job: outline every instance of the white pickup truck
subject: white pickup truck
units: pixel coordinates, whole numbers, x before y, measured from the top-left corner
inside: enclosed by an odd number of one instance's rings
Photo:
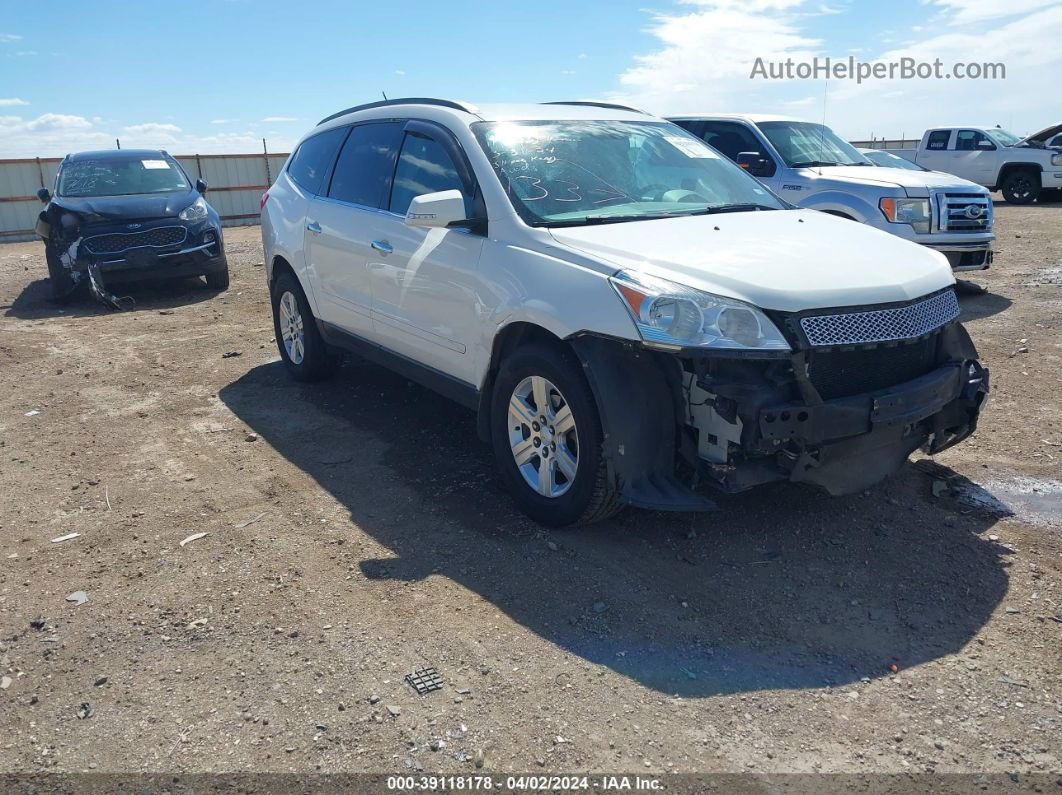
[[[953,174],[993,190],[999,189],[1008,203],[1029,204],[1047,190],[1053,199],[1062,186],[1062,123],[1056,123],[1024,139],[1001,128],[941,127],[926,130],[917,149],[883,149],[929,169]]]
[[[993,203],[986,188],[948,174],[927,171],[877,167],[826,126],[779,116],[726,114],[696,114],[669,119],[739,164],[776,194],[795,205],[854,220],[941,252],[956,272],[989,268],[993,258]]]

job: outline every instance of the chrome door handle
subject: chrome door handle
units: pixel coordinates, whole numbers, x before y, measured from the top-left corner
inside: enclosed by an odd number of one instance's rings
[[[370,243],[371,248],[385,255],[393,252],[393,246],[387,241],[375,240]]]
[[[312,233],[316,234],[320,234],[322,232],[322,228],[319,223],[313,221],[306,223],[306,229]]]

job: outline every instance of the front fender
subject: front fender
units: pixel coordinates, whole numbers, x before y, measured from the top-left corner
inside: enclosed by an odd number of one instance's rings
[[[879,209],[867,200],[852,194],[835,190],[830,190],[811,195],[798,204],[802,207],[827,212],[840,213],[862,223],[871,223],[882,214]]]

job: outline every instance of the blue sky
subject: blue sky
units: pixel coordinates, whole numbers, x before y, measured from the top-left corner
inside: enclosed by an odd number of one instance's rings
[[[1028,133],[1062,117],[1054,88],[1062,77],[1062,0],[898,0],[888,3],[847,0],[664,0],[649,8],[644,1],[497,3],[406,1],[402,3],[223,1],[168,5],[132,12],[128,3],[83,1],[75,4],[8,2],[0,19],[0,157],[62,154],[72,150],[112,145],[116,136],[126,145],[162,146],[179,153],[256,150],[265,136],[272,151],[284,151],[307,127],[339,108],[388,95],[457,97],[479,103],[589,97],[627,101],[654,112],[722,111],[772,112],[817,119],[822,117],[823,80],[767,82],[748,79],[754,60],[820,57],[886,60],[906,54],[922,59],[1003,61],[1008,71],[1004,81],[882,81],[861,85],[830,81],[826,121],[848,138],[919,133],[927,125],[944,123],[997,124]]]

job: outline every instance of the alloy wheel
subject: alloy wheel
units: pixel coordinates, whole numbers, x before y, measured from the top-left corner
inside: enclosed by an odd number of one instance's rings
[[[553,383],[541,376],[529,376],[521,381],[514,390],[509,402],[508,415],[509,440],[515,462],[526,483],[540,495],[551,498],[560,497],[570,489],[578,472],[579,458],[578,438],[575,420],[567,400]]]
[[[296,296],[291,291],[286,291],[282,295],[278,305],[279,323],[283,345],[288,358],[293,364],[298,365],[303,361],[305,354],[305,338],[303,321]]]

